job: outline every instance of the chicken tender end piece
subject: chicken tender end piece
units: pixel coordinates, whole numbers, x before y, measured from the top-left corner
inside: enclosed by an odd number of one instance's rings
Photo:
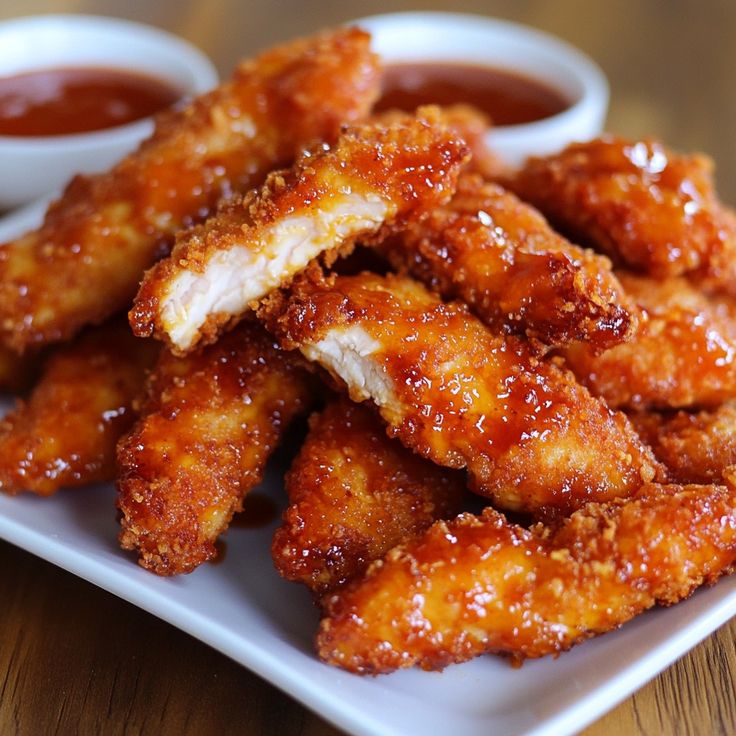
[[[272,556],[278,572],[285,578],[304,583],[318,597],[336,589],[363,572],[370,562],[383,556],[389,549],[426,529],[437,519],[454,517],[459,511],[465,490],[462,474],[444,469],[419,457],[387,437],[383,424],[370,408],[342,398],[333,402],[321,412],[311,417],[309,433],[286,478],[290,505],[284,513],[282,526],[274,533]]]
[[[553,231],[541,214],[498,185],[486,182],[479,175],[461,175],[456,194],[448,204],[434,209],[426,219],[410,225],[384,248],[394,265],[404,268],[446,298],[461,298],[490,327],[508,332],[523,334],[548,346],[561,346],[581,339],[594,350],[603,350],[630,338],[636,326],[637,312],[613,274],[608,259],[573,245]]]

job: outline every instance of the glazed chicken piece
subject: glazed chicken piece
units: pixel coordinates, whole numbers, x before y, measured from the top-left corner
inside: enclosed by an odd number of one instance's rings
[[[462,473],[447,470],[423,459],[387,437],[384,425],[371,409],[343,398],[334,401],[321,412],[311,416],[309,433],[286,478],[286,487],[291,505],[285,511],[282,524],[273,537],[272,554],[277,570],[283,577],[306,584],[316,596],[322,596],[362,573],[370,562],[381,557],[391,548],[428,528],[435,520],[457,516],[466,489]]]
[[[356,239],[371,240],[403,226],[408,219],[447,200],[453,192],[459,168],[469,155],[465,144],[441,124],[441,115],[436,108],[425,108],[417,118],[408,116],[388,127],[376,123],[347,128],[334,147],[322,146],[304,155],[291,170],[271,174],[262,188],[240,201],[231,202],[205,224],[180,236],[171,257],[161,262],[147,273],[130,316],[135,333],[141,336],[154,334],[168,343],[174,352],[185,353],[201,341],[209,342],[270,291],[286,283],[317,256],[325,252],[330,260],[340,251],[349,251]]]
[[[445,304],[420,284],[407,278],[366,273],[356,276],[301,278],[290,295],[273,296],[259,312],[287,348],[298,348],[310,360],[320,364],[348,389],[354,401],[373,400],[394,435],[407,447],[443,466],[469,469],[471,488],[505,509],[537,513],[552,509],[568,512],[588,501],[630,495],[659,470],[649,450],[643,445],[623,414],[610,412],[568,373],[534,356],[525,340],[491,332],[460,303]]]
[[[631,499],[588,504],[569,517],[548,526],[538,525],[528,530],[510,523],[500,514],[488,507],[479,518],[465,513],[452,522],[438,522],[422,536],[392,550],[384,560],[374,563],[363,578],[355,580],[326,600],[326,613],[317,638],[318,655],[326,662],[360,674],[376,674],[417,665],[425,669],[437,669],[487,653],[506,654],[516,660],[555,655],[588,638],[610,631],[656,604],[671,605],[689,596],[696,588],[729,572],[736,560],[736,493],[733,486],[645,486]]]
[[[672,413],[644,412],[634,412],[630,414],[630,419],[642,438],[653,450],[655,455],[667,468],[669,477],[674,481],[682,483],[716,483],[721,482],[725,472],[732,466],[736,465],[736,402],[730,401],[713,410],[692,413],[684,411]]]
[[[446,298],[461,298],[488,325],[498,331],[519,333],[553,347],[583,339],[594,350],[601,350],[624,341],[631,335],[636,322],[635,309],[631,308],[606,258],[573,245],[553,231],[538,212],[498,185],[484,182],[478,175],[461,176],[456,196],[446,206],[435,208],[427,219],[410,225],[388,247],[389,257],[397,267],[404,267]]]
[[[75,177],[59,200],[51,206],[41,227],[0,247],[0,340],[20,353],[31,345],[68,339],[87,323],[98,323],[130,303],[145,269],[167,252],[175,231],[205,217],[223,196],[260,184],[271,169],[290,164],[298,152],[315,139],[334,139],[342,123],[365,116],[378,92],[379,77],[376,59],[369,49],[369,35],[354,28],[280,46],[240,65],[231,80],[183,108],[160,117],[154,135],[106,174]]]
[[[666,279],[662,281],[621,272],[618,276],[626,292],[641,310],[638,329],[630,342],[615,347],[599,356],[584,344],[577,344],[564,351],[567,363],[576,375],[595,395],[603,397],[610,406],[633,409],[656,408],[716,407],[736,395],[736,309],[731,298],[708,298],[683,278]]]
[[[212,346],[181,360],[164,351],[150,378],[138,422],[118,446],[118,506],[121,512],[121,546],[139,552],[139,564],[161,576],[189,572],[216,555],[215,541],[227,528],[234,513],[241,510],[245,494],[261,481],[265,464],[293,417],[307,409],[311,392],[311,379],[296,358],[280,351],[259,325],[247,322]]]
[[[706,278],[733,292],[733,280],[736,275],[736,216],[718,200],[714,186],[712,161],[704,155],[680,156],[653,140],[632,141],[609,136],[589,142],[572,144],[560,153],[544,158],[531,158],[510,183],[511,188],[542,211],[553,223],[576,240],[593,246],[608,254],[617,263],[659,278],[689,274],[695,278]]]
[[[26,401],[19,401],[15,409],[0,422],[0,490],[13,494],[26,490],[46,497],[61,488],[112,480],[115,473],[115,446],[120,436],[129,429],[134,420],[133,402],[144,386],[146,370],[153,364],[159,347],[152,342],[134,338],[126,322],[121,319],[88,330],[71,343],[55,349],[45,362],[40,378]]]

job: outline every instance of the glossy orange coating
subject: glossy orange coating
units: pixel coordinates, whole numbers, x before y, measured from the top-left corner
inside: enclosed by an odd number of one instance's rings
[[[712,583],[730,571],[736,560],[736,493],[733,486],[645,486],[631,499],[588,504],[569,517],[549,526],[538,525],[529,530],[512,524],[490,507],[480,517],[464,514],[450,522],[438,522],[422,536],[392,550],[384,560],[374,563],[365,575],[329,597],[317,639],[318,655],[326,662],[360,674],[376,674],[417,665],[426,669],[437,669],[487,653],[502,653],[518,660],[559,654],[581,641],[616,628],[656,604],[671,605],[689,596],[699,586]]]
[[[270,169],[290,164],[297,152],[315,139],[334,138],[343,122],[365,116],[378,92],[378,68],[366,33],[356,29],[345,29],[280,46],[240,65],[231,80],[182,108],[161,115],[152,137],[105,174],[76,177],[48,211],[42,227],[0,247],[0,341],[20,352],[32,345],[58,341],[72,336],[85,324],[99,322],[130,303],[145,269],[168,251],[175,232],[207,216],[223,196],[245,190],[261,182]]]
[[[271,173],[264,185],[241,200],[234,199],[202,225],[181,234],[170,257],[158,263],[146,274],[129,317],[136,334],[164,339],[175,352],[184,354],[201,341],[210,342],[271,290],[286,284],[315,257],[325,252],[333,261],[338,251],[349,252],[356,240],[380,239],[418,215],[447,200],[453,192],[461,164],[470,156],[466,144],[447,128],[437,108],[421,108],[416,117],[407,114],[387,125],[377,122],[347,127],[332,148],[323,144],[305,153],[289,171]],[[223,258],[234,259],[230,266],[222,269]],[[233,274],[242,273],[239,283]]]
[[[608,136],[588,142],[572,144],[561,152],[547,157],[530,159],[512,181],[511,186],[520,196],[537,206],[554,224],[575,239],[598,248],[612,257],[617,263],[659,277],[688,274],[712,279],[733,292],[733,279],[736,274],[736,216],[719,201],[714,188],[712,160],[703,155],[679,155],[655,140],[629,140]]]
[[[149,380],[140,419],[118,445],[118,507],[121,513],[121,547],[138,551],[140,565],[162,576],[189,572],[216,555],[215,541],[227,528],[234,513],[240,511],[246,493],[261,481],[265,464],[294,416],[306,410],[311,396],[311,380],[297,359],[278,350],[261,327],[248,321],[224,337],[220,342],[181,360],[164,351]]]
[[[629,417],[642,438],[653,450],[655,455],[667,468],[669,479],[681,483],[716,483],[721,482],[725,472],[732,466],[736,465],[736,401],[730,401],[714,409],[697,412],[680,411],[663,413],[650,411],[632,412]]]
[[[372,561],[382,557],[390,548],[427,529],[436,519],[453,517],[458,513],[466,489],[463,474],[442,468],[416,455],[385,435],[385,427],[372,408],[341,397],[310,418],[309,432],[285,479],[290,504],[284,513],[282,526],[274,533],[272,555],[277,571],[285,578],[304,583],[316,596],[322,596],[362,573]]]
[[[658,466],[624,415],[612,412],[557,365],[536,357],[524,340],[490,331],[460,303],[444,304],[421,284],[406,277],[364,275],[301,279],[289,297],[273,298],[260,312],[287,348],[299,348],[308,359],[321,363],[346,387],[355,401],[370,399],[377,404],[391,435],[399,438],[405,446],[443,466],[468,469],[471,488],[504,509],[537,513],[551,509],[568,512],[588,501],[630,495],[657,474]]]
[[[489,146],[487,136],[492,127],[490,119],[473,105],[460,104],[437,106],[442,122],[467,144],[471,152],[471,158],[463,167],[464,172],[472,171],[489,180],[509,175],[509,168]],[[370,120],[389,125],[402,120],[406,114],[405,110],[390,109],[372,113]]]
[[[120,436],[130,428],[135,418],[133,402],[143,389],[146,371],[154,362],[159,349],[153,342],[136,339],[124,321],[119,319],[86,331],[70,344],[56,348],[46,360],[39,379],[26,401],[19,401],[15,409],[0,422],[0,490],[13,494],[26,490],[46,497],[65,487],[112,480],[115,473],[115,446]]]
[[[641,408],[648,407],[656,408],[715,407],[736,395],[736,307],[729,297],[708,298],[683,278],[658,280],[619,271],[619,279],[628,295],[640,308],[639,326],[631,341],[597,356],[586,344],[576,344],[564,351],[567,363],[579,379],[596,395],[603,397],[611,407]]]
[[[522,334],[551,346],[561,346],[580,339],[593,348],[601,350],[626,340],[632,333],[636,323],[636,310],[629,305],[607,258],[573,245],[553,231],[540,213],[497,184],[487,183],[478,175],[464,175],[460,180],[457,193],[447,205],[435,208],[426,219],[410,224],[388,249],[389,256],[397,266],[405,268],[447,298],[461,298],[488,325],[499,331]]]

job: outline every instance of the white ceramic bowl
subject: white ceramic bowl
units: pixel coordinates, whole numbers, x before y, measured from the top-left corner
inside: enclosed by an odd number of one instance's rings
[[[75,15],[48,15],[22,18],[0,23],[0,77],[41,69],[84,66],[118,68],[150,75],[169,83],[185,95],[199,94],[213,87],[218,81],[217,72],[208,58],[192,45],[168,33],[140,24],[109,18]],[[0,210],[17,206],[63,186],[75,173],[103,170],[118,160],[153,132],[153,119],[148,118],[93,133],[41,137],[0,136]]]
[[[530,155],[541,155],[555,152],[572,141],[590,139],[601,132],[607,110],[609,94],[607,81],[601,70],[590,58],[566,43],[549,35],[518,24],[476,15],[426,12],[410,12],[371,16],[353,22],[372,33],[374,49],[386,63],[450,61],[510,70],[539,81],[561,92],[572,104],[563,112],[533,123],[495,127],[489,135],[489,144],[510,164],[517,165]]]

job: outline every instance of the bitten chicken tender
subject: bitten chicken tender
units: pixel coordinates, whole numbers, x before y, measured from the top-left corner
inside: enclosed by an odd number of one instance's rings
[[[641,312],[638,328],[631,341],[597,356],[586,344],[576,344],[564,351],[568,365],[576,375],[595,395],[603,397],[610,406],[633,409],[648,407],[659,408],[716,407],[736,395],[736,307],[730,298],[708,298],[681,277],[659,281],[646,277],[619,272],[619,279],[631,299],[639,305]]]
[[[712,584],[736,562],[736,494],[732,486],[646,486],[632,499],[588,504],[570,517],[548,527],[539,525],[528,531],[505,520],[501,514],[489,508],[479,518],[465,513],[452,522],[438,522],[426,534],[391,551],[384,560],[373,563],[366,575],[329,597],[316,643],[321,659],[353,672],[376,674],[418,665],[425,669],[436,669],[486,653],[503,653],[517,660],[557,654],[590,637],[609,631],[657,604],[671,605],[690,595],[700,584]]]
[[[381,557],[391,548],[428,528],[435,520],[457,516],[465,489],[463,474],[444,469],[419,457],[387,437],[383,424],[369,407],[354,404],[345,398],[332,402],[323,412],[311,416],[309,433],[286,478],[286,487],[291,505],[284,513],[283,524],[274,535],[272,553],[276,568],[283,577],[305,583],[318,597],[333,590],[363,572],[370,562]]]
[[[118,446],[118,506],[122,514],[120,541],[123,548],[138,551],[140,565],[162,576],[188,572],[216,555],[215,541],[227,528],[234,513],[241,510],[245,494],[261,481],[265,464],[293,417],[307,409],[311,392],[311,379],[296,358],[280,351],[259,325],[248,322],[224,337],[220,342],[182,360],[164,351],[150,379],[138,422]]]
[[[161,116],[153,136],[106,174],[75,177],[59,200],[50,207],[42,227],[0,247],[0,340],[19,352],[32,345],[70,338],[85,324],[100,322],[113,313],[128,307],[145,269],[167,252],[175,231],[205,217],[223,196],[258,185],[272,168],[290,164],[299,151],[316,138],[333,140],[343,122],[364,117],[378,93],[379,78],[377,60],[370,51],[368,34],[356,29],[347,29],[277,47],[239,66],[231,80],[183,108]]]
[[[409,218],[447,200],[453,193],[459,168],[469,155],[466,145],[441,124],[441,115],[436,108],[425,108],[417,118],[408,116],[388,127],[376,123],[347,128],[333,148],[325,145],[305,154],[291,170],[270,175],[264,186],[241,201],[232,201],[205,224],[181,235],[170,258],[163,260],[147,273],[130,316],[135,333],[143,337],[153,334],[169,343],[174,352],[185,353],[201,341],[212,342],[223,328],[239,318],[252,305],[275,288],[285,284],[318,255],[351,248],[356,239],[368,240],[403,226]]]
[[[736,275],[736,216],[718,200],[714,186],[712,161],[704,155],[681,156],[652,140],[634,141],[608,136],[590,142],[573,144],[560,153],[544,158],[531,158],[511,182],[511,186],[521,197],[537,206],[551,221],[576,240],[600,249],[612,257],[616,263],[660,277],[688,274],[713,280],[733,292],[733,280]]]
[[[134,420],[133,401],[143,389],[146,371],[154,362],[159,349],[152,341],[142,341],[134,337],[125,321],[121,319],[88,330],[71,343],[55,349],[46,361],[39,379],[27,401],[19,401],[17,407],[0,422],[0,490],[13,494],[26,490],[45,496],[54,494],[59,488],[112,480],[115,473],[115,446],[120,436],[129,429]]]
[[[635,412],[629,415],[634,426],[642,438],[653,450],[656,457],[667,467],[669,477],[674,481],[682,483],[716,483],[721,482],[725,472],[732,466],[736,465],[736,402],[731,401],[713,410],[694,413],[680,411],[675,413]]]
[[[654,477],[659,467],[623,414],[610,412],[568,373],[534,356],[525,340],[491,332],[460,303],[445,304],[419,283],[404,277],[365,275],[301,279],[289,297],[273,297],[260,313],[287,348],[297,348],[347,386],[353,401],[373,400],[394,436],[409,448],[443,466],[469,469],[471,488],[506,509],[537,513],[551,509],[568,512],[588,501],[629,495]]]
[[[462,176],[456,194],[447,206],[435,208],[427,219],[410,225],[388,248],[389,256],[398,267],[407,267],[411,273],[447,298],[462,298],[487,325],[498,330],[524,334],[547,345],[558,346],[582,339],[594,349],[601,350],[628,339],[635,325],[635,310],[630,308],[607,259],[570,243],[553,231],[538,212],[498,185],[484,182],[479,176]]]

